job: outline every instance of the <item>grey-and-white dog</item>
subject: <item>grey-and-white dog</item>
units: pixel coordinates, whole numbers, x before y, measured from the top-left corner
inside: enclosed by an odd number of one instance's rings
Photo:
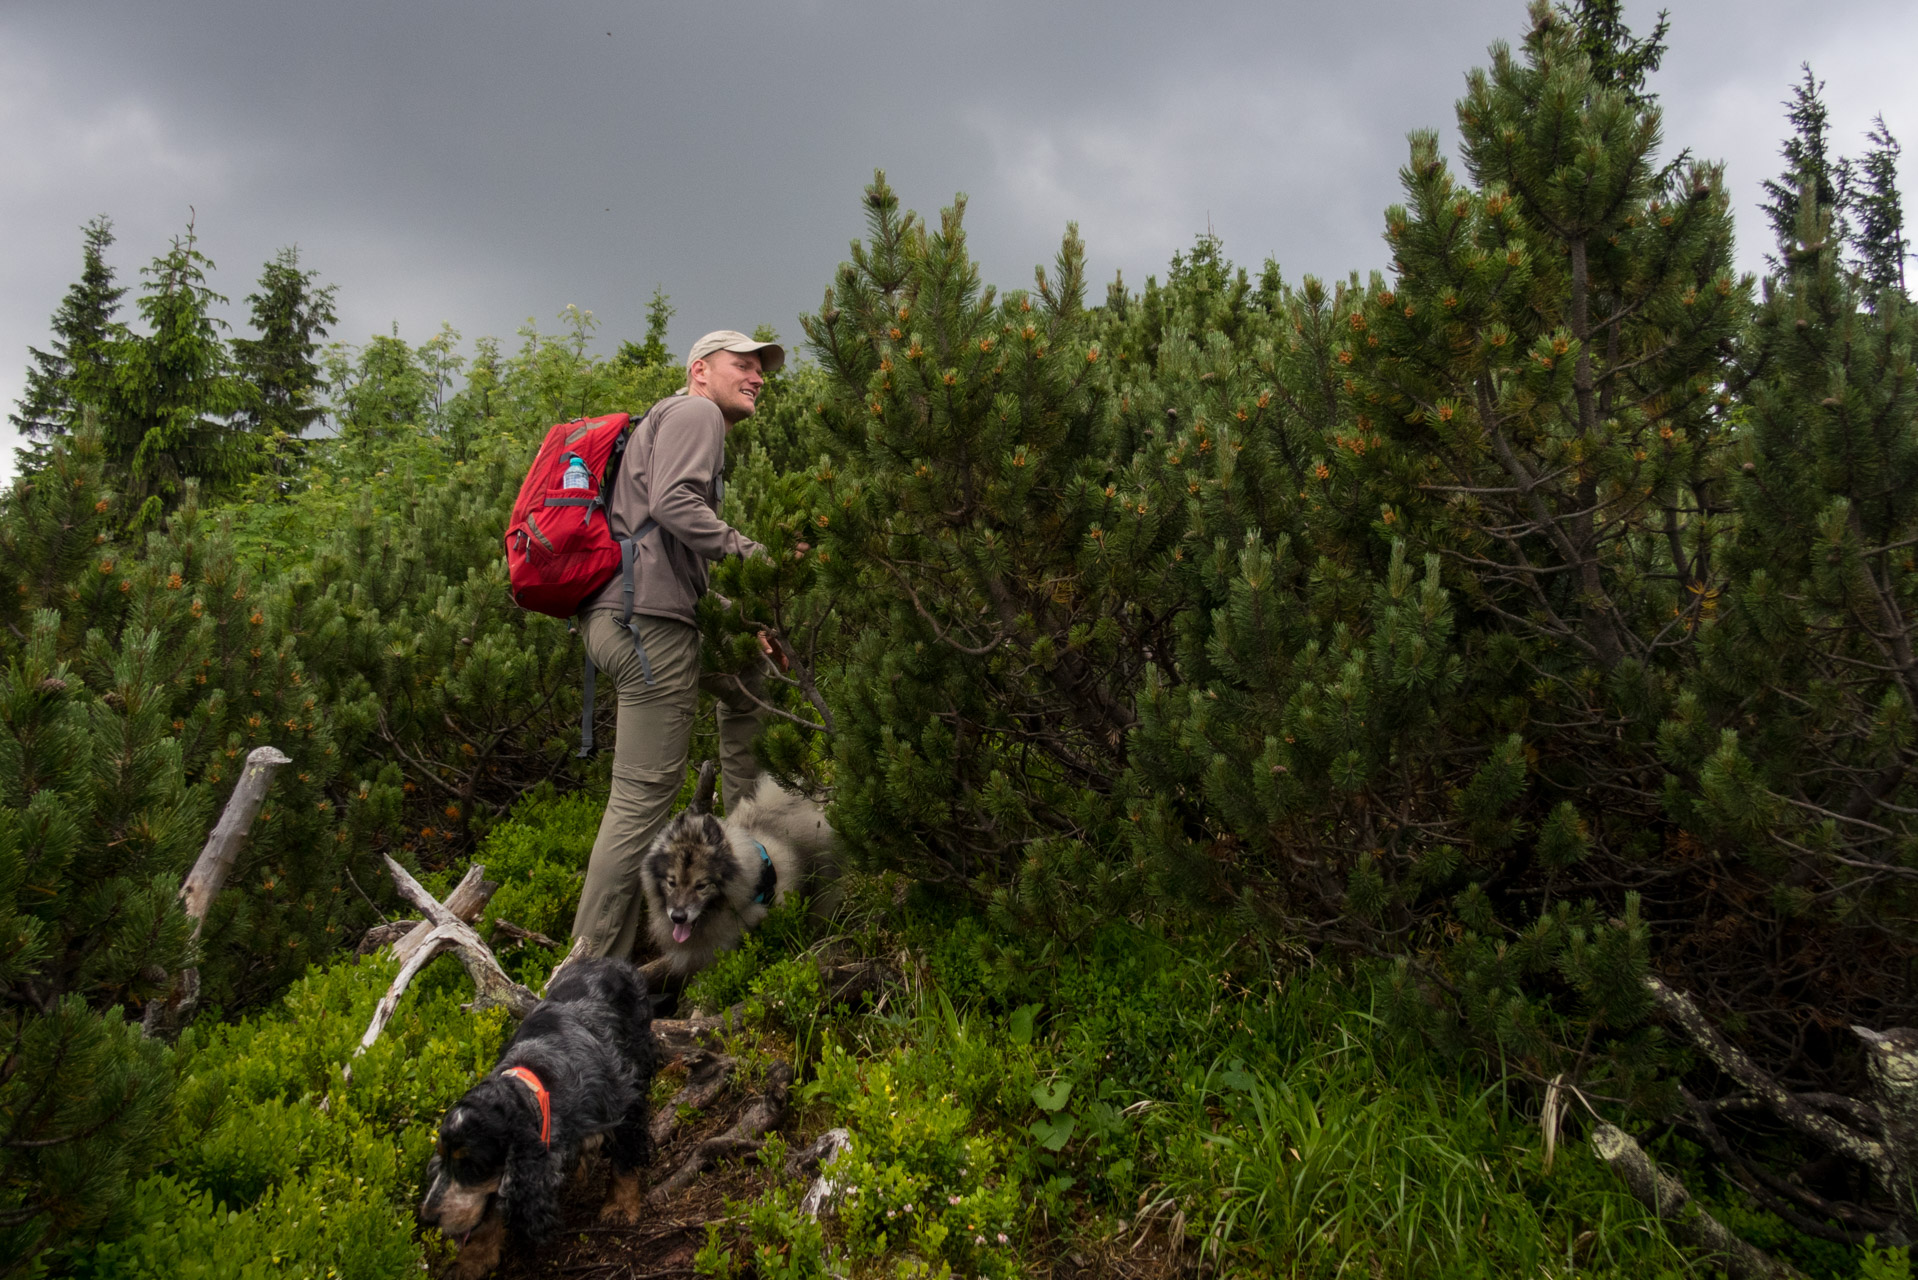
[[[648,927],[660,957],[643,967],[649,979],[683,979],[711,964],[715,954],[732,948],[790,892],[804,892],[819,912],[831,911],[836,870],[833,857],[836,838],[819,803],[785,789],[769,776],[762,776],[754,792],[720,820],[695,806],[680,812],[656,838],[642,865],[641,879],[648,910]]]

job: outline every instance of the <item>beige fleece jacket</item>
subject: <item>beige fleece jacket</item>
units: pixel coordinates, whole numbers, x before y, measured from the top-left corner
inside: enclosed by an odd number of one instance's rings
[[[752,555],[765,550],[718,517],[727,425],[718,404],[702,397],[684,395],[667,398],[654,406],[632,430],[614,483],[609,511],[611,532],[622,539],[651,517],[659,527],[640,541],[634,561],[634,612],[694,623],[696,603],[708,587],[708,563],[728,555]],[[585,603],[581,612],[624,609],[623,582],[618,575]]]

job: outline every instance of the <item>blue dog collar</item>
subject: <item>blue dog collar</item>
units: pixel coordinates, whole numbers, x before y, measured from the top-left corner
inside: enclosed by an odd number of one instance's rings
[[[762,863],[762,867],[753,903],[757,905],[771,905],[777,883],[777,873],[766,849],[762,843],[755,839],[754,844]]]

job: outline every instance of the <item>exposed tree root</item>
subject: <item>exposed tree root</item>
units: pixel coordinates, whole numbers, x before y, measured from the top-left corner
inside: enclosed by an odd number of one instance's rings
[[[651,1135],[655,1149],[662,1148],[670,1142],[679,1124],[679,1111],[683,1106],[705,1111],[725,1090],[731,1081],[735,1060],[728,1056],[711,1052],[701,1048],[694,1048],[679,1057],[685,1062],[688,1072],[687,1083],[665,1108],[652,1118]]]
[[[794,1069],[789,1063],[778,1061],[768,1070],[766,1091],[748,1104],[732,1127],[719,1135],[701,1142],[679,1169],[652,1190],[649,1198],[654,1205],[662,1205],[683,1190],[702,1174],[714,1168],[723,1159],[756,1151],[763,1145],[764,1135],[773,1130],[785,1119]]]

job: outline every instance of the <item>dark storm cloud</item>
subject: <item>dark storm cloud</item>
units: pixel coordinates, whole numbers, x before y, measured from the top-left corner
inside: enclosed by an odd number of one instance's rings
[[[929,215],[965,190],[972,246],[991,281],[1019,287],[1077,219],[1099,279],[1120,268],[1135,285],[1210,225],[1241,262],[1276,256],[1290,276],[1382,267],[1381,210],[1395,199],[1407,130],[1435,126],[1453,141],[1451,104],[1492,39],[1516,39],[1525,20],[1520,3],[1253,4],[751,3],[720,6],[330,0],[326,5],[14,3],[0,13],[0,210],[10,234],[0,264],[0,400],[17,398],[25,355],[78,269],[78,224],[106,211],[120,233],[113,259],[126,280],[184,227],[190,204],[236,321],[262,261],[288,242],[340,289],[341,339],[392,327],[418,342],[446,320],[468,336],[506,335],[529,316],[548,326],[567,303],[594,310],[605,340],[638,335],[655,282],[673,295],[677,348],[705,329],[771,323],[791,341],[861,225],[857,195],[875,167],[884,167],[905,201]],[[1809,30],[1782,0],[1681,6],[1661,76],[1668,146],[1726,160],[1743,205],[1774,170],[1782,95],[1805,57],[1828,79],[1839,146],[1852,149],[1875,109],[1909,139],[1918,131],[1918,106],[1902,61],[1918,30],[1909,6],[1853,0]],[[1745,265],[1760,263],[1763,230],[1741,211]]]

